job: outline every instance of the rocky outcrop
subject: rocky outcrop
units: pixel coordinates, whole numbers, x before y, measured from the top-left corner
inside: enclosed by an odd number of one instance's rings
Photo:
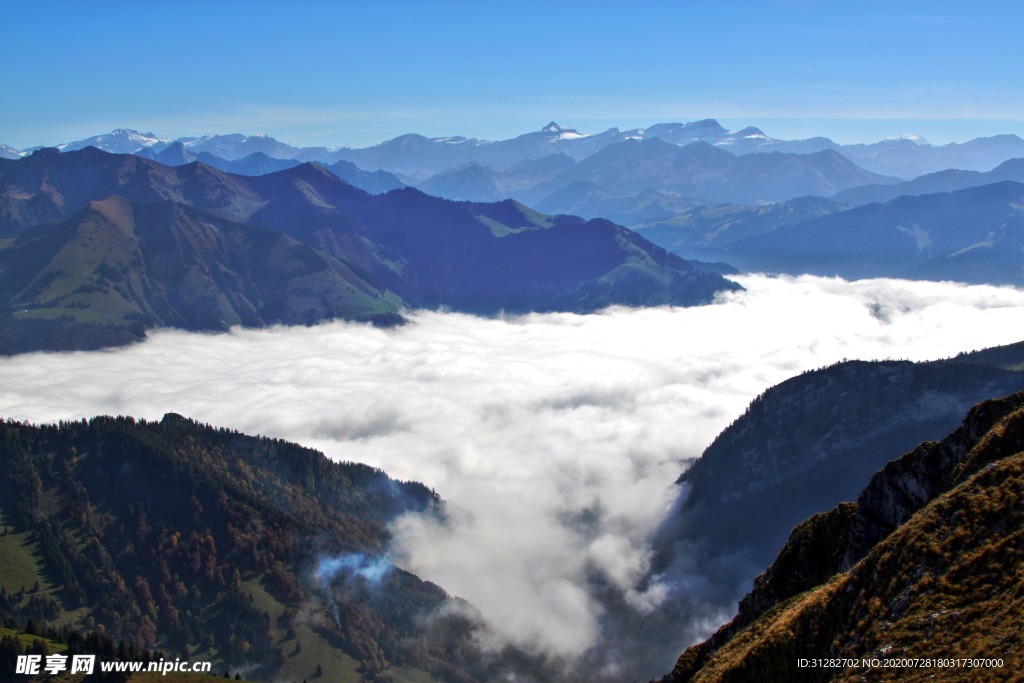
[[[1002,399],[984,402],[972,408],[961,427],[940,442],[924,443],[906,455],[889,463],[873,477],[857,500],[857,514],[850,534],[842,568],[849,568],[863,557],[877,544],[929,502],[977,469],[979,455],[965,463],[965,458],[1008,412],[1024,404],[1024,394],[1018,393]],[[1001,444],[996,453],[1003,452],[1007,446],[1020,450],[1019,445],[1002,439],[994,441],[990,438],[988,442]],[[994,458],[991,453],[986,459]]]
[[[695,680],[750,680],[751,671],[772,671],[777,680],[848,680],[850,671],[812,672],[797,669],[797,654],[815,657],[856,657],[891,652],[907,656],[955,656],[951,649],[963,642],[976,649],[964,656],[995,656],[1020,646],[1019,631],[1001,615],[987,632],[945,604],[995,604],[977,613],[1013,613],[1024,592],[1024,553],[1018,551],[1021,490],[1024,483],[1024,392],[975,405],[959,428],[939,442],[926,443],[886,465],[871,480],[855,504],[845,503],[798,526],[772,565],[757,580],[733,620],[705,642],[687,649],[664,681],[674,683]],[[954,680],[949,669],[930,672],[939,679]]]

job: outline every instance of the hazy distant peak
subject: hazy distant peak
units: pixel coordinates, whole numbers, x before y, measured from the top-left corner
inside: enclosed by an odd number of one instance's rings
[[[541,129],[542,133],[552,134],[549,139],[553,141],[570,140],[582,138],[590,136],[578,132],[577,130],[569,128],[565,128],[552,121]]]
[[[114,153],[131,153],[171,141],[158,137],[151,132],[141,133],[133,129],[122,128],[114,130],[107,134],[103,134],[56,146],[63,151],[72,151],[92,146]]]
[[[769,137],[760,129],[753,126],[749,126],[732,134],[737,138],[762,138],[766,139]]]
[[[923,145],[930,146],[930,143],[924,137],[914,134],[906,133],[902,135],[884,138],[888,141],[893,141],[906,140],[914,143],[918,145]]]
[[[26,153],[5,144],[0,144],[0,158],[5,159],[17,159],[23,157]]]

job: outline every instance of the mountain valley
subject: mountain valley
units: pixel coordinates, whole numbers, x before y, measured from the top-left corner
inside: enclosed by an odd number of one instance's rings
[[[648,538],[638,512],[593,488],[607,473],[580,461],[553,460],[551,488],[565,501],[542,512],[561,536],[525,520],[498,557],[512,565],[519,533],[575,552],[575,584],[539,565],[553,619],[568,614],[596,630],[562,649],[540,644],[531,624],[506,624],[425,577],[447,542],[494,519],[444,502],[427,485],[397,481],[375,467],[334,461],[294,443],[213,427],[181,415],[71,419],[48,425],[8,418],[2,429],[4,563],[0,563],[0,615],[15,632],[39,627],[101,631],[137,650],[167,649],[263,680],[615,681],[660,675],[685,651],[665,681],[807,679],[792,667],[800,647],[852,655],[914,654],[928,612],[946,628],[936,646],[961,655],[955,637],[982,651],[1014,656],[1012,610],[994,611],[993,640],[953,623],[988,586],[1013,607],[1017,585],[997,577],[996,566],[1016,567],[1011,534],[994,520],[1013,516],[1024,352],[1015,344],[933,361],[842,360],[767,388],[696,457],[681,445],[667,456],[652,445],[655,423],[627,427],[649,400],[675,394],[622,395],[596,370],[591,385],[537,397],[526,413],[477,375],[463,383],[495,394],[479,408],[486,428],[525,417],[520,431],[462,444],[456,429],[444,454],[415,443],[408,458],[435,457],[434,470],[478,472],[497,454],[526,460],[557,442],[532,424],[589,414],[588,431],[637,429],[623,453],[640,479],[667,461],[686,468],[675,483],[665,479],[668,506]],[[311,328],[335,319],[370,324],[392,336],[368,364],[395,362],[402,326],[423,325],[420,310],[508,320],[508,337],[548,312],[569,329],[586,313],[614,319],[621,307],[643,308],[753,306],[731,273],[753,272],[1024,286],[1019,137],[1005,136],[937,147],[910,138],[865,145],[773,140],[754,127],[733,132],[706,120],[587,135],[555,125],[502,142],[406,135],[366,149],[296,148],[265,136],[223,135],[171,140],[127,130],[33,151],[0,149],[0,351],[12,361],[29,352],[91,351],[142,342],[154,331]],[[307,438],[356,446],[415,432],[396,395],[386,411],[366,387],[366,412],[348,416],[331,403]],[[486,368],[477,349],[444,341],[402,371],[441,388],[464,362]],[[858,309],[882,334],[932,294],[922,288],[911,305],[881,294]],[[743,319],[730,336],[769,337],[788,316]],[[681,344],[706,332],[710,319],[698,319],[664,343]],[[695,385],[728,383],[734,370],[709,366]],[[969,532],[972,554],[997,557],[982,568],[955,555]],[[509,383],[543,366],[508,359]],[[679,415],[720,420],[714,403]],[[686,647],[715,629],[739,603],[739,614],[703,644]],[[128,393],[106,388],[115,406],[132,406]],[[266,387],[284,382],[285,370],[259,375]],[[487,539],[500,547],[508,527],[492,526]],[[957,599],[947,574],[959,577],[968,597]],[[354,373],[335,372],[333,382],[360,384]],[[682,377],[692,370],[663,366],[660,375]],[[438,540],[430,562],[422,552],[424,540]],[[559,353],[556,333],[540,353]],[[617,344],[612,333],[592,346]]]

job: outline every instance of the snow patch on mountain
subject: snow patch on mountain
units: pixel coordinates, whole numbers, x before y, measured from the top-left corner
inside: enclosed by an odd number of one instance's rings
[[[72,151],[91,146],[113,153],[132,153],[161,144],[171,143],[171,140],[158,137],[151,132],[143,133],[130,129],[114,129],[110,134],[103,134],[56,146],[62,151]]]
[[[908,133],[897,136],[889,137],[885,138],[885,141],[895,141],[906,140],[914,143],[918,145],[931,146],[931,144],[923,137],[915,134]]]
[[[0,144],[0,158],[7,159],[17,159],[26,156],[26,152],[14,148],[8,145]]]

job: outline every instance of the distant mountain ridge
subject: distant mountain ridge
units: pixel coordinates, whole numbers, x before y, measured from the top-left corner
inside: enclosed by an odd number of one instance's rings
[[[857,205],[884,202],[906,195],[920,195],[954,191],[1009,180],[1017,182],[1024,182],[1024,157],[1006,160],[990,171],[984,172],[953,169],[923,175],[901,183],[881,185],[865,185],[841,191],[831,196],[831,200]]]
[[[836,194],[833,198],[803,197],[758,207],[738,205],[697,206],[674,216],[634,225],[632,229],[685,258],[727,262],[742,271],[839,276],[848,279],[879,277],[1008,285],[1024,285],[1024,183],[1011,180],[991,181],[999,177],[1023,177],[1021,160],[1009,160],[990,173],[948,171],[892,186],[865,186]],[[898,194],[881,202],[852,205],[836,199],[859,200]],[[922,194],[916,192],[944,186],[965,187],[953,191]]]
[[[373,196],[343,181],[322,166],[307,163],[261,176],[233,175],[199,162],[170,167],[135,155],[114,155],[90,147],[70,153],[46,150],[0,165],[0,280],[5,304],[0,312],[0,348],[10,352],[26,342],[32,348],[69,348],[108,336],[108,343],[123,343],[155,325],[177,325],[192,329],[224,329],[232,324],[311,323],[336,317],[395,324],[403,307],[444,307],[480,314],[557,310],[592,311],[610,305],[689,305],[710,302],[718,291],[739,288],[735,283],[670,254],[625,229],[608,222],[540,214],[511,201],[494,204],[455,203],[407,188]]]
[[[678,146],[704,141],[738,155],[773,151],[802,154],[833,150],[842,154],[870,172],[907,178],[952,168],[986,172],[1009,158],[1024,157],[1024,141],[1016,135],[1008,134],[934,146],[915,136],[904,136],[868,144],[840,145],[825,137],[797,140],[774,139],[753,126],[730,132],[712,118],[684,123],[659,123],[643,128],[623,130],[616,128],[593,134],[583,134],[552,122],[541,129],[506,140],[492,141],[456,136],[430,138],[414,134],[403,135],[367,148],[296,147],[264,135],[229,134],[179,138],[179,142],[197,154],[205,151],[231,162],[259,151],[273,158],[328,163],[346,159],[367,170],[382,169],[401,174],[432,174],[477,161],[499,170],[529,158],[535,159],[552,154],[564,154],[579,161],[607,145],[630,140],[660,139]],[[147,148],[157,153],[174,141],[151,134],[122,129],[58,146],[66,152],[92,145],[115,153],[136,153]],[[0,155],[11,159],[36,149],[18,150],[2,145]]]
[[[901,196],[881,204],[870,204],[817,217],[739,240],[724,246],[720,257],[743,270],[838,275],[845,278],[888,277],[998,284],[1024,284],[1024,183],[1003,181],[945,193]]]
[[[762,206],[753,207],[740,204],[698,205],[666,218],[659,218],[631,225],[631,229],[635,230],[655,243],[681,254],[693,254],[708,253],[718,259],[726,246],[747,237],[767,233],[786,225],[792,225],[814,218],[844,211],[852,206],[834,200],[811,196],[806,196]]]
[[[810,154],[769,153],[737,156],[705,142],[697,142],[680,147],[659,139],[630,141],[609,145],[523,196],[524,201],[559,190],[575,182],[587,182],[619,192],[667,191],[682,197],[690,197],[705,203],[737,203],[754,205],[775,202],[805,195],[829,196],[842,189],[873,183],[890,182],[894,180],[863,170],[836,152],[828,150]],[[556,212],[563,212],[549,197],[538,204]]]
[[[257,151],[243,157],[231,160],[222,158],[206,151],[197,152],[176,141],[158,151],[154,151],[154,145],[134,153],[138,156],[153,160],[168,166],[179,166],[198,161],[228,173],[251,176],[265,175],[297,166],[303,162],[293,159],[282,159],[269,156],[263,152]],[[346,182],[372,194],[378,194],[407,186],[394,175],[385,171],[367,172],[346,161],[339,161],[325,168]]]

